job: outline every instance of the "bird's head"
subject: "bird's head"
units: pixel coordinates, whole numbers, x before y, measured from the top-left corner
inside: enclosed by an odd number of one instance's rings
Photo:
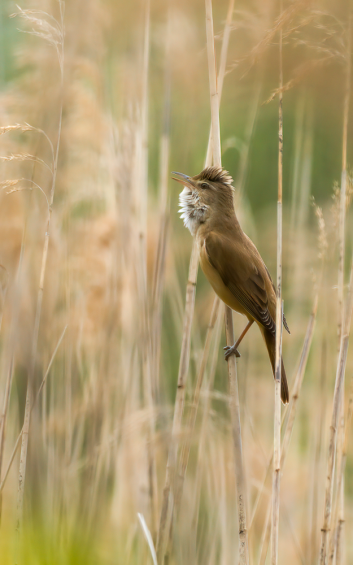
[[[184,188],[179,197],[181,217],[185,225],[194,236],[200,225],[215,217],[220,215],[224,217],[234,214],[233,194],[234,190],[232,186],[233,179],[226,170],[220,167],[213,166],[205,168],[200,174],[190,177],[182,173],[173,172],[173,179],[182,184]]]

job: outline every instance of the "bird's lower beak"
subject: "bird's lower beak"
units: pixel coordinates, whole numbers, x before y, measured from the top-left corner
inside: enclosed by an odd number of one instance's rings
[[[174,176],[172,177],[173,179],[174,180],[185,186],[186,186],[191,189],[193,188],[192,182],[190,177],[182,173],[173,171],[172,174],[172,175],[176,175],[176,177]]]

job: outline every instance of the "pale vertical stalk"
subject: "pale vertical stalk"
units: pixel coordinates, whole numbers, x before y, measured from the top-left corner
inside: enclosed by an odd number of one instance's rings
[[[186,427],[187,433],[187,438],[182,446],[175,480],[175,490],[173,504],[173,512],[171,519],[169,534],[169,550],[172,539],[174,521],[179,509],[182,496],[186,471],[188,463],[193,435],[195,426],[199,403],[201,390],[207,363],[211,341],[219,311],[220,301],[217,295],[214,300],[213,306],[207,331],[204,349],[200,366],[198,373],[188,420]]]
[[[213,388],[217,362],[221,333],[221,321],[220,310],[218,310],[218,316],[215,333],[216,333],[211,357],[209,378],[205,392],[206,396],[203,410],[203,414],[199,438],[197,466],[196,467],[197,471],[196,480],[195,478],[196,486],[194,495],[193,512],[192,538],[196,539],[196,534],[197,530],[199,513],[198,511],[199,507],[204,463],[205,445],[207,438],[208,422],[210,413],[211,399],[211,392]]]
[[[21,527],[23,511],[23,502],[25,481],[28,441],[32,400],[32,388],[36,361],[39,329],[41,314],[44,284],[47,262],[50,233],[50,227],[52,208],[54,199],[61,133],[63,106],[63,76],[64,54],[64,3],[60,0],[59,6],[60,8],[62,41],[61,46],[61,57],[59,57],[61,80],[61,98],[59,116],[59,122],[58,135],[54,160],[52,181],[49,199],[49,204],[46,222],[46,228],[41,263],[40,278],[35,315],[34,329],[32,338],[31,355],[28,376],[24,420],[22,436],[19,471],[17,503],[16,531],[19,532]]]
[[[158,398],[161,343],[162,317],[162,304],[163,294],[168,227],[168,177],[170,145],[170,108],[171,86],[171,31],[172,21],[171,0],[169,0],[167,22],[165,37],[165,59],[164,82],[164,97],[163,126],[160,147],[160,168],[159,191],[160,221],[158,242],[153,285],[153,329],[152,333],[153,355],[153,364],[154,380],[153,385],[154,395],[156,399]]]
[[[248,533],[247,528],[247,508],[246,485],[242,447],[239,397],[238,391],[236,359],[233,354],[228,360],[228,376],[229,402],[235,459],[236,485],[238,510],[239,544],[239,555],[238,559],[240,565],[249,565]],[[230,308],[226,306],[225,310],[226,340],[228,346],[234,344],[234,336],[232,312]]]
[[[309,320],[303,345],[300,357],[299,365],[295,377],[290,403],[288,410],[288,416],[284,434],[283,443],[281,451],[280,467],[283,469],[291,438],[296,414],[296,409],[302,385],[313,336],[314,332],[318,303],[318,294],[316,294],[314,300],[312,312]],[[269,501],[261,539],[259,565],[264,565],[266,559],[271,530],[271,515],[272,501]],[[269,464],[273,461],[274,454],[272,454]],[[255,519],[253,514],[250,527]]]
[[[272,521],[271,544],[271,561],[272,565],[277,565],[278,561],[278,543],[279,521],[280,489],[281,457],[281,366],[282,344],[282,321],[283,317],[282,294],[282,191],[283,169],[283,74],[282,47],[282,29],[279,30],[279,134],[278,157],[278,191],[277,214],[277,290],[276,313],[276,351],[275,374],[275,402],[274,425],[274,446],[273,469],[272,494]],[[280,13],[282,13],[282,0],[280,6]]]
[[[229,401],[231,416],[234,448],[235,452],[235,462],[239,527],[239,554],[238,558],[240,564],[249,564],[249,558],[248,539],[246,513],[247,509],[246,490],[241,434],[239,401],[236,366],[236,360],[235,356],[231,356],[228,360],[228,378],[230,399]],[[212,136],[213,162],[215,166],[221,166],[221,149],[220,136],[219,103],[217,83],[212,6],[212,0],[205,0],[206,16],[206,30],[210,93]],[[233,345],[234,341],[234,335],[232,313],[231,308],[225,307],[225,321],[227,345]]]
[[[342,389],[344,385],[344,381],[349,339],[350,328],[353,304],[353,256],[352,258],[352,265],[350,279],[349,289],[345,305],[344,305],[346,313],[342,328],[339,356],[338,361],[336,375],[333,405],[329,437],[329,446],[327,466],[325,495],[323,525],[321,531],[321,543],[319,559],[319,565],[326,565],[330,526],[332,508],[333,488],[333,474],[335,462],[337,437],[340,411],[342,398]]]
[[[178,445],[174,446],[172,442],[179,438],[173,438],[175,430],[181,427],[182,411],[176,418],[181,421],[174,426],[176,416],[177,404],[184,403],[184,395],[181,401],[182,394],[185,395],[185,387],[179,392],[179,380],[185,381],[187,377],[190,353],[191,323],[193,316],[196,289],[196,285],[198,265],[198,249],[194,238],[191,254],[187,290],[187,297],[184,316],[184,328],[182,345],[180,357],[177,396],[175,406],[172,433],[172,441],[168,455],[167,470],[163,495],[161,514],[157,542],[157,552],[158,558],[163,564],[166,548],[166,538],[168,530],[169,532],[169,540],[172,534],[174,497],[170,495],[171,485],[171,478],[176,470],[171,468],[177,461]],[[231,22],[234,6],[234,0],[230,0],[222,47],[220,70],[220,83],[222,88],[225,73],[230,31],[231,31]],[[206,158],[206,167],[211,164],[210,142],[211,138],[211,131],[210,134]],[[180,500],[182,490],[176,499]],[[218,112],[219,99],[217,100],[217,116]],[[214,74],[216,80],[216,67]],[[211,119],[211,129],[212,131],[212,117]],[[219,119],[218,121],[218,132],[219,130]],[[170,451],[177,449],[174,453]],[[220,146],[220,136],[219,138],[219,148]],[[218,301],[218,309],[220,305]]]
[[[153,352],[150,340],[150,326],[147,281],[147,225],[148,203],[148,119],[149,105],[148,88],[149,66],[150,36],[150,0],[147,0],[145,5],[144,36],[142,73],[141,106],[141,140],[138,184],[137,189],[139,196],[139,225],[140,271],[138,275],[140,290],[142,328],[143,338],[143,350],[142,354],[144,399],[149,409],[149,417],[146,434],[148,438],[146,442],[148,466],[148,489],[150,502],[151,524],[150,528],[154,536],[157,528],[157,484],[156,465],[153,444],[153,440],[155,429],[154,401],[153,370]]]
[[[184,480],[190,452],[191,440],[196,420],[200,394],[207,362],[209,349],[214,330],[215,324],[220,306],[220,300],[215,297],[208,328],[205,343],[201,364],[198,374],[191,411],[187,427],[188,431],[189,439],[184,445],[181,454],[177,488],[177,492],[175,498],[175,514],[178,510],[181,498]],[[221,51],[219,73],[218,77],[219,101],[221,95],[226,68],[228,50],[234,4],[234,0],[229,1],[227,17],[223,35],[223,39]],[[206,160],[207,165],[212,162],[212,137],[210,131]],[[171,525],[170,538],[172,533],[173,520]]]
[[[50,360],[49,364],[35,398],[33,402],[30,407],[30,412],[32,412],[35,405],[45,385],[51,368],[57,352],[64,337],[67,327],[65,326]],[[19,434],[16,441],[12,454],[10,458],[5,472],[4,477],[0,483],[0,493],[2,493],[4,487],[10,470],[16,453],[24,430],[24,424]]]
[[[219,310],[220,300],[217,295],[214,300],[214,301],[207,331],[203,353],[195,387],[194,394],[190,410],[188,422],[186,429],[187,429],[188,438],[184,444],[181,451],[179,467],[178,480],[174,504],[176,513],[178,510],[182,494],[183,485],[191,447],[191,440],[193,436],[198,408],[201,390],[202,385],[208,359],[210,347]]]
[[[220,105],[226,68],[228,49],[231,30],[232,19],[234,8],[234,0],[230,0],[229,2],[227,15],[226,22],[223,34],[223,38],[220,57],[220,63],[218,77],[218,101]],[[212,124],[210,130],[207,151],[206,163],[209,164],[212,162]]]
[[[162,505],[157,542],[157,555],[159,565],[163,565],[166,547],[167,536],[170,528],[171,510],[173,504],[175,473],[179,440],[181,429],[183,411],[185,399],[186,382],[188,374],[190,355],[190,351],[191,329],[194,309],[195,297],[195,291],[198,267],[198,251],[195,243],[192,248],[189,269],[189,277],[186,290],[186,302],[185,306],[182,341],[177,388],[171,436],[166,471],[165,485],[163,490]]]
[[[346,83],[343,114],[342,164],[340,202],[339,233],[339,260],[338,283],[338,337],[340,341],[342,330],[342,326],[344,322],[344,281],[345,259],[345,239],[347,176],[347,147],[348,127],[351,74],[351,43],[352,21],[352,10],[350,5],[349,14],[347,52]],[[329,555],[329,561],[332,563],[335,548],[338,554],[336,558],[336,565],[340,565],[340,542],[342,539],[341,533],[344,523],[344,477],[337,473],[337,485],[340,483],[337,495],[339,499],[337,515],[333,514],[333,521],[331,525],[331,549]],[[344,386],[342,386],[342,391],[340,425],[338,437],[337,453],[338,461],[338,469],[342,467],[342,463],[345,429],[344,406]]]
[[[143,52],[142,79],[141,106],[141,150],[139,167],[140,167],[139,185],[137,188],[139,192],[140,228],[140,237],[143,243],[144,258],[146,257],[147,233],[147,210],[148,188],[148,83],[149,61],[150,27],[150,0],[146,0],[145,13],[144,43]]]
[[[217,78],[215,52],[215,45],[213,23],[212,4],[212,0],[205,0],[206,18],[207,57],[208,61],[209,79],[210,97],[211,113],[212,147],[213,161],[214,165],[221,167],[221,147],[220,132],[219,109],[219,100],[217,84]]]
[[[320,484],[319,477],[320,462],[322,450],[324,425],[326,410],[326,391],[325,391],[327,377],[327,342],[325,336],[321,343],[320,381],[319,385],[320,389],[320,403],[319,412],[317,418],[317,437],[314,454],[313,477],[312,506],[312,513],[309,530],[308,553],[308,563],[312,563],[318,547],[318,505]]]

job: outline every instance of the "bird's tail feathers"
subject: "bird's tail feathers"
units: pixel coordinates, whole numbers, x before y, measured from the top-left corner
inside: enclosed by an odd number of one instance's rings
[[[268,331],[267,332],[264,328],[262,332],[266,344],[274,376],[275,376],[276,347],[276,340],[274,335]],[[287,380],[283,362],[283,357],[281,363],[281,399],[284,405],[289,402],[289,392]]]

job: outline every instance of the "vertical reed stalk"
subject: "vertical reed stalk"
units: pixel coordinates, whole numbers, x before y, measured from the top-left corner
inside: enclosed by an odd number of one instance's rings
[[[63,76],[64,54],[64,2],[60,0],[60,22],[59,22],[62,40],[60,47],[59,58],[61,82],[61,101],[60,105],[58,135],[53,165],[53,172],[46,223],[46,228],[41,263],[40,278],[35,315],[35,319],[32,340],[30,364],[28,374],[25,409],[20,458],[18,486],[17,505],[16,530],[20,533],[23,513],[23,503],[25,480],[28,442],[32,401],[32,389],[37,353],[38,337],[41,314],[44,285],[49,245],[51,216],[56,184],[56,180],[61,133],[63,106]]]
[[[288,409],[288,415],[281,452],[280,466],[283,468],[288,450],[292,434],[296,413],[296,409],[302,385],[306,367],[314,332],[318,303],[318,294],[316,294],[314,300],[313,309],[308,324],[300,358],[299,364],[295,378],[291,398],[290,405]],[[264,565],[266,559],[271,530],[271,502],[268,506],[261,539],[260,550],[259,565]],[[256,508],[258,504],[258,499],[251,522],[252,525]],[[273,461],[274,454],[272,454],[269,464]]]
[[[167,463],[165,485],[163,490],[162,505],[157,541],[157,556],[159,565],[163,565],[166,547],[167,536],[169,531],[172,512],[171,512],[174,494],[174,486],[177,457],[178,445],[181,429],[182,417],[185,399],[186,382],[188,374],[190,355],[190,351],[191,329],[194,309],[195,297],[195,291],[198,267],[198,251],[195,243],[192,248],[189,269],[189,277],[186,290],[186,300],[184,316],[182,342],[176,395],[171,437]],[[170,492],[173,486],[173,493]]]
[[[156,466],[153,442],[155,431],[154,398],[155,386],[153,380],[155,376],[153,358],[153,344],[151,339],[148,292],[147,283],[147,229],[148,177],[148,156],[149,152],[148,139],[149,132],[148,123],[149,102],[148,91],[150,36],[150,0],[147,0],[145,7],[144,34],[141,103],[141,137],[140,172],[138,189],[140,196],[140,222],[139,243],[141,247],[141,260],[139,277],[141,300],[143,347],[143,382],[144,400],[149,409],[149,418],[147,427],[146,440],[148,467],[148,486],[151,520],[150,529],[154,537],[157,529],[157,508],[158,504],[157,495],[157,481]]]
[[[318,479],[319,475],[321,455],[322,452],[324,424],[326,411],[326,393],[327,369],[327,344],[326,335],[322,339],[321,350],[320,373],[320,380],[319,384],[320,390],[320,401],[319,412],[317,416],[317,436],[314,454],[313,473],[312,506],[312,514],[310,522],[308,544],[308,563],[312,563],[318,547],[318,506],[320,483]]]
[[[163,494],[162,507],[157,542],[157,553],[159,560],[163,553],[162,563],[165,557],[166,545],[166,534],[168,530],[168,521],[169,523],[169,541],[171,540],[173,528],[173,507],[176,502],[177,507],[181,499],[183,483],[189,455],[189,451],[186,447],[182,454],[180,483],[178,482],[176,486],[177,490],[174,497],[170,497],[171,479],[171,475],[175,474],[176,470],[169,468],[173,461],[176,466],[177,462],[178,444],[175,448],[171,445],[171,449],[175,450],[174,454],[168,454],[167,473]],[[184,382],[187,376],[189,364],[191,331],[191,324],[193,316],[196,289],[196,285],[198,265],[198,253],[195,239],[192,248],[188,279],[187,292],[187,297],[184,316],[184,330],[188,335],[183,334],[183,338],[180,358],[177,395],[175,406],[172,434],[172,439],[174,435],[174,422],[176,415],[177,399],[179,405],[181,401],[181,394],[185,394],[185,385],[183,393],[181,389],[179,394],[179,381]],[[222,89],[225,73],[231,23],[234,5],[234,0],[230,0],[224,34],[222,46],[220,69],[220,81]],[[206,166],[211,164],[212,153],[210,152],[212,131],[212,119],[206,158]],[[209,332],[209,340],[211,339],[214,324],[212,323],[213,313],[211,317]],[[199,373],[200,387],[201,387],[205,368]],[[181,428],[182,410],[178,417],[180,420],[175,429]],[[220,302],[215,299],[215,307],[218,313]],[[197,409],[196,405],[195,412],[195,418],[196,420]],[[184,396],[181,402],[184,403]],[[178,439],[174,437],[174,442]],[[198,394],[197,397],[196,395],[198,405]]]
[[[347,148],[349,108],[351,86],[351,43],[352,21],[352,10],[350,5],[349,12],[347,47],[346,85],[345,90],[343,114],[342,162],[339,225],[339,259],[338,282],[338,339],[340,341],[344,319],[344,282],[345,260],[345,235],[346,213],[347,173]],[[339,554],[341,535],[340,531],[343,527],[344,521],[344,476],[337,475],[337,484],[340,483],[339,490],[336,491],[339,498],[337,513],[333,513],[333,521],[331,525],[329,563],[333,563],[333,557],[335,550]],[[344,415],[344,384],[342,390],[340,425],[337,446],[338,470],[341,468],[343,454],[345,430]],[[336,561],[336,565],[339,565],[340,561],[337,554]]]
[[[272,522],[271,545],[271,561],[272,565],[277,565],[278,561],[278,543],[279,521],[280,489],[281,457],[281,367],[282,345],[282,321],[283,317],[282,294],[282,190],[283,168],[283,90],[282,29],[279,30],[279,134],[278,157],[278,191],[277,214],[277,291],[276,314],[276,352],[275,375],[275,403],[274,426],[274,446],[273,469],[272,498]],[[280,13],[282,13],[282,0],[280,6]]]
[[[234,7],[234,0],[229,1],[227,16],[224,30],[223,34],[223,38],[220,57],[220,62],[217,85],[218,89],[218,101],[220,105],[222,95],[224,78],[225,76],[226,67],[228,50]],[[212,123],[210,129],[207,151],[206,162],[208,164],[212,163]]]
[[[164,82],[164,95],[163,126],[160,145],[160,168],[159,191],[160,213],[160,221],[158,241],[153,284],[153,329],[152,333],[153,353],[153,365],[154,379],[153,386],[155,399],[157,400],[159,389],[160,356],[161,348],[162,308],[163,289],[164,285],[165,263],[168,228],[168,179],[170,144],[170,109],[171,87],[171,47],[170,42],[172,21],[171,0],[169,0],[165,40],[165,59]]]
[[[228,360],[228,376],[230,400],[229,400],[231,416],[234,448],[235,450],[235,462],[239,527],[239,564],[249,564],[249,556],[246,511],[247,512],[246,491],[242,447],[240,419],[239,399],[235,356],[231,356]],[[206,31],[210,94],[211,114],[213,159],[214,165],[221,166],[221,150],[220,135],[219,106],[214,41],[213,17],[212,12],[212,0],[205,0],[206,16]],[[226,306],[225,313],[225,323],[227,344],[231,346],[234,342],[234,337],[232,313],[230,308]]]
[[[188,438],[184,444],[181,452],[179,465],[178,480],[174,503],[175,509],[175,513],[177,513],[180,503],[185,475],[189,457],[191,445],[191,440],[193,436],[198,408],[201,390],[202,385],[208,359],[211,342],[219,310],[220,300],[216,295],[213,305],[205,341],[205,344],[202,356],[201,363],[198,373],[187,426],[187,430]]]
[[[321,543],[319,559],[319,565],[326,565],[332,507],[333,491],[333,474],[335,462],[338,427],[344,381],[348,349],[349,337],[353,305],[353,256],[349,287],[348,293],[345,306],[345,313],[342,329],[339,355],[337,367],[335,385],[331,422],[329,436],[329,445],[327,466],[325,496],[323,524],[321,531]]]
[[[177,513],[181,498],[184,480],[190,452],[191,440],[195,425],[198,408],[201,389],[206,368],[211,340],[213,335],[216,321],[220,306],[220,300],[215,297],[206,336],[205,344],[201,363],[194,392],[194,397],[187,427],[188,433],[188,439],[185,443],[181,452],[177,491],[175,498],[175,513]],[[230,0],[228,10],[226,22],[223,35],[223,39],[221,51],[219,75],[218,74],[219,100],[222,91],[226,67],[228,49],[234,5],[234,0]],[[212,131],[210,131],[206,160],[206,164],[210,164],[212,160]],[[172,528],[173,520],[170,528],[172,534]]]

